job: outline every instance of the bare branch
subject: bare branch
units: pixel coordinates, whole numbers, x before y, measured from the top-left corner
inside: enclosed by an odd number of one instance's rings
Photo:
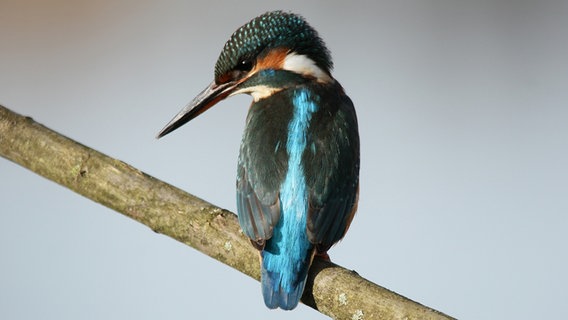
[[[0,106],[0,155],[88,198],[102,204],[146,225],[154,231],[176,239],[258,280],[259,276],[258,254],[240,230],[236,215],[209,203],[148,175],[125,163],[107,156],[59,134],[39,124],[28,117],[24,117]],[[360,277],[357,273],[328,262],[317,260],[313,265],[302,301],[311,307],[335,319],[454,319],[446,315],[401,296]]]

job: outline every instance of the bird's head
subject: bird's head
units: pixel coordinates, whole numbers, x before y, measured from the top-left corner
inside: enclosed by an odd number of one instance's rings
[[[163,137],[199,115],[226,97],[240,93],[246,93],[252,95],[255,102],[291,85],[309,81],[316,81],[322,83],[326,83],[334,81],[331,76],[332,62],[330,54],[323,41],[315,30],[300,15],[278,11],[266,13],[255,18],[235,31],[225,45],[216,63],[214,81],[198,95],[169,122],[158,134],[158,138]]]

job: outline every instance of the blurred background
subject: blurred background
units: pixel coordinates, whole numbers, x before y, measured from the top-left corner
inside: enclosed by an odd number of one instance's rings
[[[236,160],[250,96],[232,97],[161,141],[154,134],[213,79],[213,66],[224,43],[235,29],[266,10],[282,9],[300,13],[321,33],[335,59],[334,73],[354,102],[359,116],[362,145],[360,209],[345,239],[330,251],[331,259],[376,283],[460,319],[568,319],[566,307],[568,222],[568,104],[568,40],[568,1],[481,1],[419,0],[354,2],[344,1],[287,1],[284,5],[263,1],[136,1],[0,0],[0,103],[63,134],[231,211],[235,211]],[[302,305],[292,312],[270,311],[264,307],[258,283],[233,269],[102,206],[81,197],[6,160],[0,159],[0,319],[267,319],[322,319],[326,317]]]

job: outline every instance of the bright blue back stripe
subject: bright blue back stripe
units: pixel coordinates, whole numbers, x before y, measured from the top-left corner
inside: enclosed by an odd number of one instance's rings
[[[273,290],[278,290],[278,286],[287,292],[293,292],[299,284],[303,285],[304,279],[298,279],[298,274],[305,274],[305,270],[301,270],[309,267],[308,255],[311,246],[306,233],[308,198],[306,180],[302,163],[302,157],[307,145],[306,133],[308,129],[312,114],[317,111],[317,107],[307,90],[297,90],[293,98],[294,112],[288,127],[286,149],[289,156],[287,172],[285,179],[280,188],[281,213],[279,222],[276,226],[273,235],[263,253],[263,267],[275,276],[279,275],[279,279],[271,279],[274,286]]]

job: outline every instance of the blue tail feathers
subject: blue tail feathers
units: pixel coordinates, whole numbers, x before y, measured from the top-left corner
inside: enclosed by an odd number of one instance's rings
[[[261,267],[261,282],[264,301],[267,307],[271,309],[280,308],[284,310],[292,310],[297,306],[302,296],[306,282],[311,258],[309,254],[304,261],[297,262],[296,266],[299,270],[292,270],[270,271],[266,268],[268,264],[266,258],[271,259],[264,254],[263,255],[265,258]]]

